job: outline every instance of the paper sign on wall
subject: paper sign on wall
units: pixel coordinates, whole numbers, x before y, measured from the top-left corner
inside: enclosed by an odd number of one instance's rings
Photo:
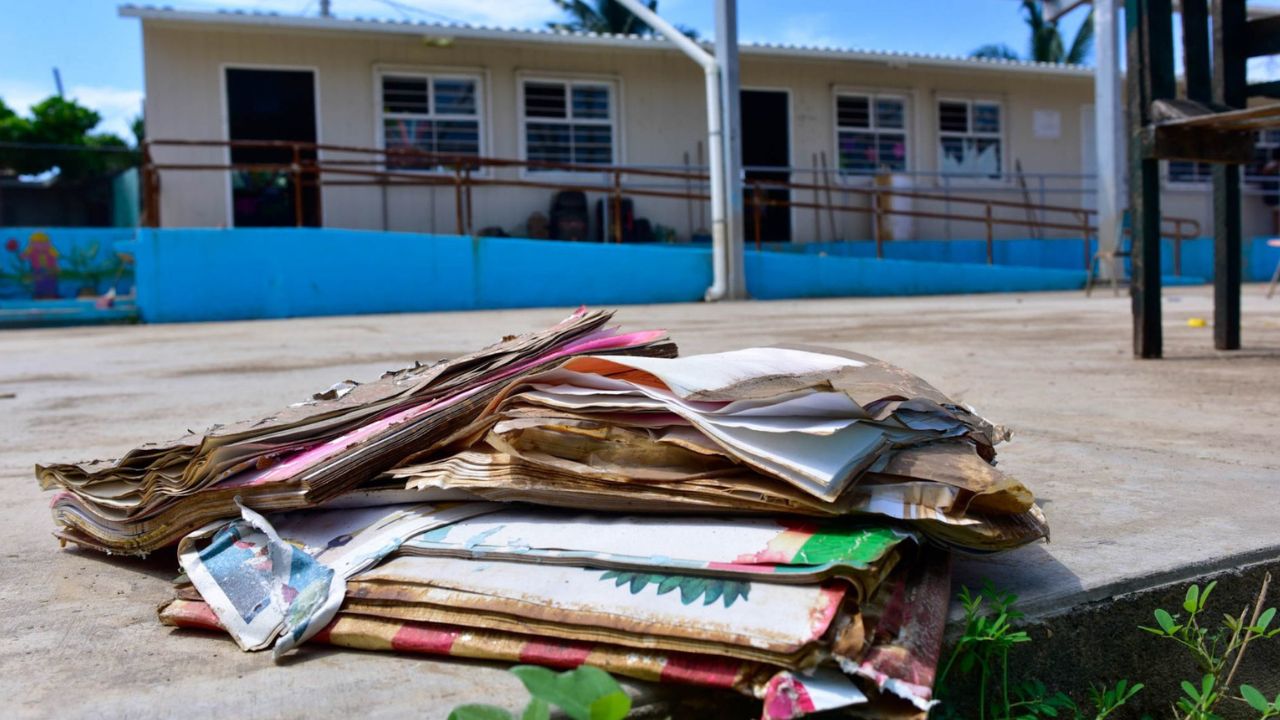
[[[1033,123],[1034,137],[1038,139],[1058,139],[1061,135],[1061,112],[1054,110],[1035,110],[1033,114]]]

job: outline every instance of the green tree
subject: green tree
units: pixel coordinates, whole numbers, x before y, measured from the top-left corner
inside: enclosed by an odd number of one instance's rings
[[[77,180],[96,175],[116,171],[135,164],[135,159],[124,140],[113,134],[93,131],[101,121],[101,114],[72,100],[57,96],[52,96],[31,106],[29,117],[20,116],[0,101],[0,142],[32,146],[28,147],[0,146],[0,167],[21,174],[40,174],[57,166],[60,180]]]
[[[653,35],[655,30],[616,0],[551,0],[554,4],[569,16],[568,21],[547,23],[551,29],[576,32],[588,32],[604,34]],[[698,34],[695,29],[677,25],[680,31],[691,38],[698,39]],[[658,0],[648,0],[646,6],[652,11],[657,12]]]
[[[1025,58],[1030,61],[1064,64],[1082,64],[1087,61],[1092,49],[1094,34],[1093,11],[1088,14],[1069,46],[1065,44],[1056,20],[1045,19],[1043,3],[1039,0],[1022,0],[1020,10],[1030,32],[1028,53]],[[971,57],[1011,60],[1024,59],[1006,44],[986,44],[971,52]]]

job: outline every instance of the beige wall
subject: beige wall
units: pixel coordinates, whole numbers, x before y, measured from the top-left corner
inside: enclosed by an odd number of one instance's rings
[[[706,134],[702,72],[675,51],[585,48],[558,44],[502,43],[459,40],[446,47],[434,46],[416,35],[250,30],[144,20],[148,136],[153,138],[224,139],[222,68],[228,65],[310,68],[317,72],[320,142],[373,148],[377,142],[375,68],[468,70],[483,74],[485,155],[519,158],[518,78],[524,73],[611,78],[617,83],[620,106],[620,161],[630,164],[680,166]],[[810,167],[814,154],[823,152],[834,163],[834,90],[882,89],[909,96],[909,164],[912,171],[931,174],[938,170],[936,102],[941,97],[999,100],[1003,107],[1005,182],[952,181],[951,193],[1018,200],[1022,196],[1011,177],[1015,159],[1026,173],[1082,173],[1082,108],[1093,102],[1090,77],[972,69],[933,68],[907,63],[768,57],[746,53],[742,59],[742,86],[790,90],[792,165]],[[455,231],[455,200],[452,188],[326,187],[323,192],[324,223],[328,226],[451,233]],[[226,174],[166,171],[162,178],[162,223],[167,226],[223,226],[229,224]],[[552,190],[491,188],[475,191],[475,228],[497,225],[517,235],[531,211],[547,212]],[[701,214],[685,201],[637,197],[636,214],[674,228],[683,239]],[[913,237],[983,237],[983,224],[916,219]],[[827,218],[804,208],[793,210],[793,235],[797,240],[832,239]],[[1169,194],[1166,214],[1192,213],[1206,219],[1207,191],[1198,188]],[[223,162],[223,149],[185,150],[157,149],[157,161]],[[838,213],[836,234],[849,239],[871,237],[868,215]],[[1033,117],[1036,110],[1056,111],[1061,121],[1060,136],[1051,140],[1034,137]],[[1075,207],[1088,200],[1077,192],[1048,193],[1046,201]],[[1027,236],[1026,227],[1000,226],[998,236]],[[921,190],[942,191],[935,177],[916,179]],[[944,210],[944,204],[916,200],[916,210]],[[982,215],[982,208],[953,204],[952,211]],[[1051,180],[1049,188],[1078,186],[1079,180]],[[846,205],[866,208],[866,199],[849,195]],[[518,169],[498,170],[500,177],[520,178]],[[865,188],[865,177],[838,181]],[[1032,179],[1031,195],[1039,201],[1038,181]],[[1006,211],[998,216],[1026,217],[1023,211]],[[808,192],[798,191],[795,200],[812,201]],[[599,175],[573,179],[599,183]]]

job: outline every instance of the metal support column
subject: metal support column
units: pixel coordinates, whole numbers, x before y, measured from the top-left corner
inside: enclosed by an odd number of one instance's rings
[[[1219,350],[1240,349],[1240,311],[1242,274],[1241,227],[1241,187],[1240,166],[1235,164],[1214,164],[1213,169],[1214,222],[1214,345]],[[1246,0],[1214,0],[1213,5],[1213,101],[1230,108],[1243,108],[1246,104]]]
[[[1098,252],[1105,253],[1118,250],[1121,242],[1123,203],[1122,183],[1124,164],[1122,145],[1125,134],[1120,86],[1120,50],[1117,0],[1094,0],[1094,19],[1096,40],[1095,103],[1094,107],[1096,167],[1096,206],[1098,213]],[[1122,276],[1123,268],[1118,262],[1102,270],[1105,277]]]
[[[740,107],[740,94],[736,0],[716,0],[715,21],[715,54],[720,76],[722,126],[725,193],[725,223],[727,243],[726,264],[726,299],[746,299],[744,260],[742,163]]]

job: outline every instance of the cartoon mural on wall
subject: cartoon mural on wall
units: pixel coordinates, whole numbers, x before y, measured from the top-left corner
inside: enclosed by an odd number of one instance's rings
[[[131,234],[118,231],[73,228],[69,229],[32,230],[6,229],[3,258],[0,262],[0,300],[47,300],[89,298],[131,293],[134,284],[132,255],[115,250],[115,242],[131,239]]]

